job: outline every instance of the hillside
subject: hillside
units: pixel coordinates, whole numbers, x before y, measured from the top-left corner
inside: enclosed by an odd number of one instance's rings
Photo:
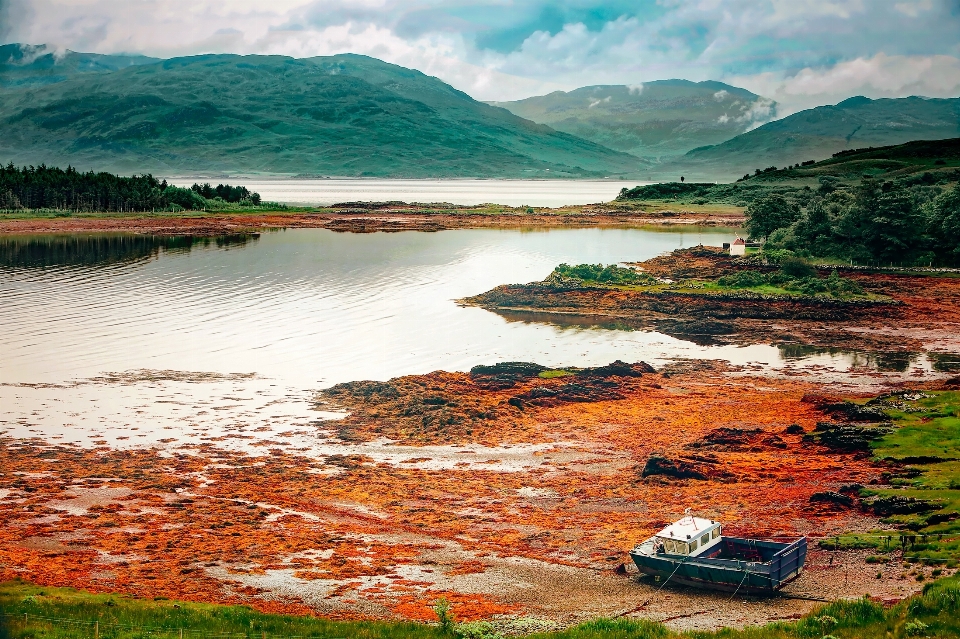
[[[798,166],[775,169],[771,167],[763,171],[742,177],[733,183],[719,183],[671,182],[641,186],[621,191],[618,201],[671,202],[687,205],[724,204],[745,206],[757,200],[775,194],[790,198],[808,199],[815,194],[826,194],[838,191],[851,192],[866,177],[917,188],[929,195],[927,187],[936,186],[946,188],[960,180],[960,138],[931,141],[915,141],[900,145],[854,149],[839,152],[825,160]]]
[[[770,166],[782,167],[810,160],[820,160],[840,151],[865,147],[902,144],[914,140],[938,140],[960,136],[960,99],[930,99],[918,97],[873,100],[863,97],[854,97],[833,106],[824,106],[806,110],[764,125],[717,145],[693,150],[658,170],[658,174],[671,177],[683,175],[696,181],[716,180],[729,181]]]
[[[396,177],[595,177],[638,174],[643,163],[636,158],[523,119],[505,110],[478,102],[433,77],[368,57],[349,54],[308,59],[273,56],[208,55],[179,58],[129,67],[106,73],[76,75],[54,84],[0,90],[0,119],[7,134],[0,139],[0,161],[27,164],[72,164],[81,168],[119,172],[192,173],[269,173]]]
[[[55,52],[44,45],[0,44],[0,89],[13,87],[36,86],[57,83],[82,74],[96,74],[107,73],[131,66],[159,62],[156,58],[137,55],[106,55],[74,52],[69,50],[62,53]]]
[[[718,82],[693,82],[685,80],[652,81],[636,87],[617,85],[583,87],[569,92],[559,91],[518,101],[493,103],[523,117],[639,157],[664,159],[680,155],[699,146],[721,143],[745,131],[757,119],[768,119],[775,111],[775,104],[746,90]]]

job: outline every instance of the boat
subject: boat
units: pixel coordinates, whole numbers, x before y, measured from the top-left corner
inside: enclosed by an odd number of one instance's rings
[[[772,594],[801,574],[807,553],[807,541],[805,537],[786,543],[772,541],[723,536],[721,522],[695,517],[688,514],[636,546],[629,554],[641,573],[657,577],[661,582],[745,594]]]

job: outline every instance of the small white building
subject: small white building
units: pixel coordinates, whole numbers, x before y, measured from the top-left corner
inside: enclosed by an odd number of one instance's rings
[[[729,254],[732,256],[741,255],[745,255],[746,251],[746,242],[742,237],[737,237],[734,242],[730,246],[730,250]]]

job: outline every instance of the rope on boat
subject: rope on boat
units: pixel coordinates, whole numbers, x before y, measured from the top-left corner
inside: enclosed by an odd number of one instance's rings
[[[689,557],[688,555],[680,562],[671,574],[660,586],[653,595],[636,608],[633,610],[638,610],[644,607],[649,604],[653,597],[654,597],[663,589]]]
[[[743,570],[744,574],[743,578],[737,587],[733,594],[728,601],[732,601],[736,596],[740,588],[749,575],[750,573],[744,568]]]

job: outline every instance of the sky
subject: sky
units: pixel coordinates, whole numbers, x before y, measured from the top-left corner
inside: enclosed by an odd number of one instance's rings
[[[59,50],[105,53],[140,53],[163,58],[204,53],[277,54],[302,57],[350,52],[364,54],[434,75],[480,100],[509,100],[596,84],[638,85],[657,79],[721,80],[779,102],[779,115],[851,97],[960,96],[960,0],[571,0],[566,2],[529,0],[0,0],[0,43],[46,44]]]

